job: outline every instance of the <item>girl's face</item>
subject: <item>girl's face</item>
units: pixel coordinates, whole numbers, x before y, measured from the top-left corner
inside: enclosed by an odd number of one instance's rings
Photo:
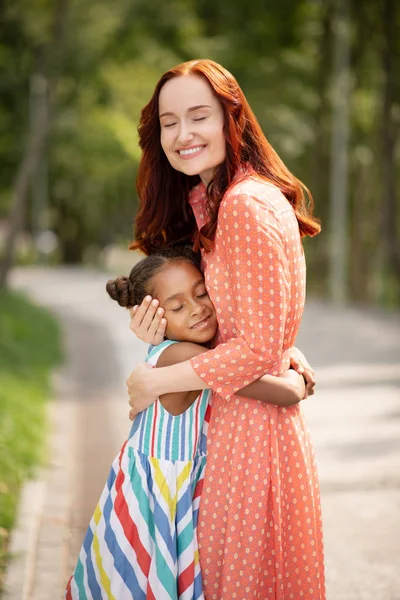
[[[159,300],[160,306],[164,308],[167,321],[166,337],[171,340],[182,341],[204,344],[213,338],[217,329],[217,321],[214,307],[206,290],[202,273],[190,262],[183,260],[177,260],[167,264],[150,279],[148,289],[151,295]]]
[[[199,175],[207,186],[213,175],[215,168],[225,160],[226,152],[226,144],[223,131],[224,123],[224,116],[222,106],[219,101],[214,95],[206,79],[199,76],[188,75],[176,77],[166,82],[160,91],[159,100],[159,114],[161,130],[161,145],[168,160],[173,168],[187,175]]]

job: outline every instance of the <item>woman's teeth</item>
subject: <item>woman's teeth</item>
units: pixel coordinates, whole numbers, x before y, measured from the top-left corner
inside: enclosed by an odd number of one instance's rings
[[[185,150],[181,150],[180,149],[179,154],[185,156],[193,154],[201,150],[206,146],[201,146],[197,147]]]

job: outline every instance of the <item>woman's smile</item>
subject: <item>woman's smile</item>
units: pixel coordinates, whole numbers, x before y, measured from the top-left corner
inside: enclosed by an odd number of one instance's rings
[[[205,144],[201,144],[203,145],[192,146],[188,148],[186,148],[178,149],[177,152],[182,159],[187,160],[195,157],[199,155],[202,151],[206,149],[207,145]]]

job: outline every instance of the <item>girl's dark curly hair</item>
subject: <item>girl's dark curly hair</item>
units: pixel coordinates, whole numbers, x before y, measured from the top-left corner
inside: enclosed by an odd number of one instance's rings
[[[180,260],[184,260],[193,264],[200,270],[200,255],[187,246],[181,247],[167,247],[159,250],[139,261],[133,268],[130,273],[129,277],[123,276],[118,277],[114,280],[109,280],[106,285],[106,291],[112,299],[118,302],[120,306],[129,308],[135,305],[140,305],[143,300],[149,293],[148,284],[152,277],[166,264]]]

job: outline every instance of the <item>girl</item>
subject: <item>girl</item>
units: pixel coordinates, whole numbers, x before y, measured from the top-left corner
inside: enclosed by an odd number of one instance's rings
[[[209,408],[210,390],[163,394],[153,405],[136,417],[129,438],[114,461],[109,477],[86,534],[75,571],[68,585],[65,597],[74,600],[111,598],[116,600],[173,599],[189,600],[204,598],[198,555],[197,534],[198,506],[203,481],[206,457],[206,436],[210,412]],[[140,261],[132,270],[128,278],[121,277],[107,283],[106,290],[124,308],[139,304],[147,294],[156,295],[169,315],[165,342],[149,349],[146,365],[161,367],[187,360],[206,351],[217,330],[216,312],[206,290],[197,255],[185,247],[160,251]],[[303,377],[292,370],[279,377],[266,376],[242,390],[243,395],[285,406],[293,405],[303,398],[305,389]]]
[[[313,214],[311,197],[307,200],[307,190],[286,167],[266,139],[237,81],[226,69],[210,60],[196,60],[173,67],[160,78],[150,102],[143,108],[139,129],[139,142],[142,149],[137,185],[141,206],[136,219],[136,238],[131,247],[150,253],[158,247],[187,239],[201,249],[206,288],[216,309],[218,322],[217,347],[181,363],[157,369],[151,374],[140,364],[127,380],[133,414],[148,407],[158,395],[211,388],[213,392],[207,447],[207,463],[199,517],[199,549],[206,600],[288,600],[292,599],[325,600],[321,512],[318,480],[313,450],[300,405],[282,407],[236,396],[239,390],[259,378],[260,373],[280,374],[287,368],[301,320],[305,297],[305,265],[301,237],[316,235],[321,229]],[[137,311],[130,326],[141,336],[162,335],[161,314],[152,322],[152,305],[143,304]]]

